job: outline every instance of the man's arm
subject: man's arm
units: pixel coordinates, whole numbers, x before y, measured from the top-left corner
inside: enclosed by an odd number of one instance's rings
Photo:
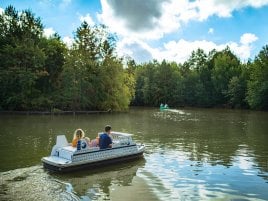
[[[109,135],[108,141],[109,139],[109,142],[108,145],[109,143],[108,147],[111,148],[112,148],[112,140],[110,136]]]

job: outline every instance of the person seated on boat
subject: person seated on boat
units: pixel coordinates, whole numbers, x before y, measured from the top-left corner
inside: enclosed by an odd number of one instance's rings
[[[99,145],[99,136],[97,136],[96,139],[91,140],[89,146],[92,147],[98,147]]]
[[[105,126],[105,133],[101,134],[100,136],[99,143],[100,149],[112,148],[112,139],[110,135],[111,135],[111,129],[112,129],[110,125],[106,125],[108,126]]]
[[[90,140],[88,137],[85,137],[85,134],[83,130],[79,128],[80,129],[76,129],[74,133],[73,139],[71,144],[73,148],[74,147],[77,147],[77,144],[79,140],[84,139],[86,140],[87,144],[89,144]]]

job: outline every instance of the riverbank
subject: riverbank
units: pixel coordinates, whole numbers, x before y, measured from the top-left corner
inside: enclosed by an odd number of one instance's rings
[[[112,111],[113,110],[101,111],[95,110],[97,111],[0,111],[0,115],[10,114],[14,114],[29,115],[68,115],[85,114],[90,114],[107,113],[111,113]]]

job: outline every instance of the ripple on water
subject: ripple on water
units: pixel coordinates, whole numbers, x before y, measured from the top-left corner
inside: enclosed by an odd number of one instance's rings
[[[199,121],[199,119],[194,115],[193,115],[190,113],[180,110],[168,110],[170,111],[165,111],[157,112],[153,113],[153,117],[157,119],[171,120],[176,122],[185,121]]]
[[[155,195],[161,200],[212,200],[216,199],[225,200],[263,200],[259,197],[258,190],[254,191],[253,189],[256,184],[254,180],[251,184],[248,179],[252,175],[257,173],[252,170],[244,170],[234,165],[234,166],[227,168],[221,165],[211,165],[206,162],[198,162],[189,160],[184,156],[188,154],[180,151],[166,150],[163,155],[160,151],[155,150],[155,153],[145,154],[146,161],[146,165],[138,171],[138,176],[144,179],[151,188]]]

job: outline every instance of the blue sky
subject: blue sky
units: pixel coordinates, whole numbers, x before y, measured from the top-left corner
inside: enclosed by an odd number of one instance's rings
[[[129,56],[133,58],[138,62],[146,62],[152,59],[174,61],[181,63],[188,59],[192,51],[198,48],[204,49],[207,53],[213,49],[221,50],[228,45],[231,49],[242,61],[246,62],[249,58],[253,59],[257,55],[264,45],[268,45],[268,28],[267,24],[268,14],[268,0],[157,0],[0,0],[0,13],[9,5],[13,5],[18,11],[29,9],[38,17],[40,17],[45,29],[47,35],[56,32],[60,35],[63,41],[70,45],[73,40],[74,33],[84,19],[91,25],[98,24],[105,24],[109,27],[110,31],[116,33],[118,37],[117,46],[117,52],[119,56]]]

